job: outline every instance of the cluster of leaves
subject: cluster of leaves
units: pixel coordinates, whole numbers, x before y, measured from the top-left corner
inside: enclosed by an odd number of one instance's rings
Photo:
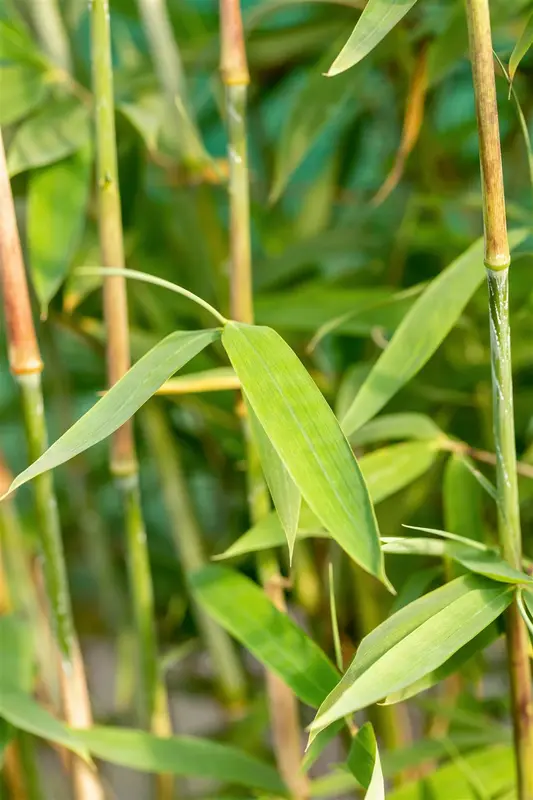
[[[218,23],[215,5],[207,1],[170,8],[188,77],[190,130],[200,130],[207,154],[195,162],[187,158],[154,73],[136,6],[123,0],[112,8],[121,186],[129,266],[184,286],[205,300],[196,305],[144,283],[131,281],[133,368],[82,417],[104,382],[98,300],[99,271],[75,269],[98,263],[95,228],[87,15],[81,3],[71,2],[67,15],[77,63],[73,75],[52,64],[16,8],[0,20],[1,125],[7,133],[8,163],[24,226],[30,276],[44,316],[43,339],[50,354],[47,387],[51,411],[73,404],[78,421],[14,481],[13,489],[75,457],[113,433],[193,358],[207,384],[224,369],[242,388],[275,510],[247,531],[241,438],[229,393],[176,395],[165,402],[165,416],[186,462],[190,493],[212,553],[243,561],[248,574],[213,563],[188,576],[187,587],[180,584],[154,465],[157,456],[141,437],[141,464],[161,633],[167,644],[195,636],[186,609],[168,631],[168,610],[177,597],[194,600],[268,669],[282,678],[303,704],[318,709],[304,765],[308,770],[353,714],[382,701],[390,705],[413,698],[429,724],[447,715],[446,736],[416,740],[378,754],[372,727],[366,723],[352,739],[344,763],[312,783],[313,796],[328,797],[363,786],[369,798],[383,797],[384,780],[430,761],[432,773],[391,791],[396,800],[419,797],[425,786],[436,797],[501,797],[513,787],[513,764],[504,695],[479,701],[472,687],[483,679],[482,652],[502,634],[502,613],[517,594],[526,620],[533,618],[533,578],[505,564],[496,545],[496,503],[491,471],[490,360],[480,225],[481,214],[474,112],[462,2],[369,2],[343,50],[361,4],[270,2],[244,4],[251,78],[250,132],[256,327],[225,320],[228,295],[223,135],[216,70]],[[249,749],[182,736],[162,740],[143,732],[106,726],[73,732],[32,700],[36,654],[29,629],[4,616],[0,635],[11,657],[0,665],[0,711],[4,745],[18,728],[75,751],[141,770],[202,777],[275,797],[287,792],[275,770],[255,756],[262,748],[260,735]],[[530,146],[526,134],[531,110],[528,2],[493,2],[495,50],[509,66],[516,103],[509,103],[505,75],[499,85],[513,255],[512,314],[518,448],[523,476],[522,512],[525,531],[533,524],[533,419],[532,292]],[[294,604],[306,612],[312,636],[274,606],[255,582],[250,554],[274,548],[289,552]],[[80,474],[58,471],[74,590],[80,621],[94,599],[83,595],[83,578],[99,581],[81,562],[87,543],[72,490]],[[98,447],[82,466],[90,507],[110,530],[121,530]],[[14,468],[24,467],[15,394],[2,382],[2,448]],[[438,697],[433,707],[418,696],[441,682],[461,670],[462,684],[453,709]],[[360,645],[342,678],[330,659],[339,630],[341,643]],[[336,562],[334,595],[340,618],[326,624],[328,601],[324,586],[328,561]],[[220,329],[205,328],[209,304],[222,309]],[[353,563],[398,593],[395,599],[357,567],[355,605]],[[30,542],[36,524],[29,509],[21,517]],[[122,545],[117,535],[115,560],[118,567]],[[105,607],[96,625],[105,630]],[[374,610],[370,626],[363,605]]]

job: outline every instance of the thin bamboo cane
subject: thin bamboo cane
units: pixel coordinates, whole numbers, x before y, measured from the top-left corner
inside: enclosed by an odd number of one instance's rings
[[[483,197],[483,210],[485,241],[485,263],[488,283],[493,395],[493,422],[496,456],[499,534],[504,557],[518,570],[522,565],[522,550],[514,424],[511,348],[508,295],[510,255],[507,235],[504,184],[499,131],[489,4],[488,0],[467,0],[466,6],[477,116]],[[518,797],[522,800],[533,800],[533,702],[531,669],[528,653],[528,634],[516,601],[507,612],[507,644],[518,782]]]
[[[130,589],[134,610],[139,658],[139,712],[143,725],[162,735],[168,734],[171,728],[166,693],[159,667],[154,616],[154,602],[145,527],[142,511],[132,419],[114,434],[111,445],[110,468],[123,503],[127,543],[127,553]],[[106,267],[123,267],[125,263],[118,175],[114,107],[109,0],[93,0],[91,8],[91,37],[93,88],[95,103],[97,154],[97,179],[99,203],[99,228],[102,265]],[[104,279],[104,313],[106,322],[108,383],[111,387],[124,375],[130,365],[129,327],[125,278],[117,274]],[[171,793],[171,786],[162,782],[160,786],[161,794]]]
[[[0,262],[10,369],[20,388],[25,431],[30,461],[36,460],[46,449],[48,445],[41,380],[42,362],[33,323],[29,295],[2,139],[0,134]],[[65,712],[67,721],[75,727],[90,727],[92,720],[82,663],[73,669],[75,653],[77,647],[62,543],[58,509],[51,472],[35,478],[34,486],[45,582],[50,614],[61,659],[60,670],[66,696]],[[97,775],[78,758],[73,758],[73,778],[77,797],[86,800],[101,800],[102,792]]]
[[[253,308],[250,221],[249,177],[247,149],[246,107],[249,75],[244,40],[240,0],[220,0],[221,61],[220,69],[226,95],[226,117],[228,132],[230,221],[231,292],[230,303],[232,319],[253,324]],[[301,731],[296,697],[286,684],[267,671],[266,678],[274,747],[278,767],[295,800],[305,800],[308,796],[308,783],[301,771]],[[240,401],[238,414],[242,417],[247,450],[248,497],[251,520],[254,524],[270,510],[270,501],[257,451],[245,413],[244,406]],[[265,590],[272,601],[281,610],[286,610],[283,584],[275,556],[268,552],[259,557],[258,564]]]

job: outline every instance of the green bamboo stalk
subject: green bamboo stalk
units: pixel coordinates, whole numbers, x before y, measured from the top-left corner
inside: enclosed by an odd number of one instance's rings
[[[143,413],[144,430],[151,447],[158,471],[174,544],[181,561],[186,578],[206,564],[200,528],[193,508],[183,471],[179,451],[173,440],[172,433],[161,408],[154,403],[149,403]],[[198,606],[194,603],[194,611],[198,626],[210,654],[213,668],[223,700],[232,708],[241,708],[245,697],[245,680],[242,668],[232,643],[227,634]]]
[[[3,294],[10,369],[20,388],[23,418],[30,461],[36,460],[48,447],[48,441],[41,381],[41,374],[43,366],[34,328],[29,295],[2,139],[0,134],[0,249],[1,278]],[[83,666],[76,656],[78,648],[74,628],[57,502],[51,473],[47,472],[34,480],[34,493],[43,563],[44,578],[51,620],[60,657],[60,677],[63,687],[65,714],[67,721],[75,727],[89,727],[92,721]],[[85,800],[102,800],[102,792],[97,775],[76,757],[73,761],[73,777],[77,798]]]
[[[167,101],[168,106],[177,124],[176,131],[184,164],[194,172],[202,169],[209,161],[193,118],[187,94],[181,55],[173,33],[172,26],[164,0],[138,0],[139,9],[147,37],[153,63],[158,79]]]
[[[67,73],[72,73],[72,61],[68,37],[57,0],[26,0],[32,23],[42,48],[51,61]]]
[[[134,611],[139,659],[139,712],[142,726],[150,727],[155,733],[167,734],[170,728],[166,691],[159,668],[154,613],[154,602],[145,527],[140,498],[138,470],[131,419],[116,432],[111,442],[110,465],[123,506],[127,541],[127,554],[130,589]],[[110,31],[110,12],[108,0],[93,0],[91,8],[91,35],[93,86],[95,101],[97,156],[97,178],[99,201],[99,227],[101,256],[103,267],[121,267],[125,265],[117,161]],[[106,325],[108,382],[111,387],[123,376],[130,366],[129,330],[125,277],[114,274],[104,279],[104,310]]]
[[[476,103],[483,196],[483,210],[485,241],[485,263],[488,283],[493,397],[493,424],[497,464],[498,520],[500,542],[504,556],[514,568],[522,569],[522,545],[519,506],[514,422],[510,326],[508,300],[510,255],[507,235],[505,201],[491,32],[489,0],[467,0],[466,4],[474,87]],[[507,645],[518,783],[518,800],[533,800],[533,702],[531,670],[528,652],[528,634],[516,601],[507,612]]]
[[[239,0],[220,0],[221,61],[220,68],[226,96],[226,120],[228,132],[230,223],[230,253],[231,263],[230,286],[230,304],[231,318],[252,324],[254,317],[253,306],[250,223],[249,177],[247,146],[246,106],[249,75],[244,40],[242,17]],[[275,755],[278,767],[295,800],[307,800],[309,789],[306,777],[301,771],[301,735],[297,700],[290,688],[276,676],[267,671],[266,678]],[[270,511],[270,501],[257,450],[245,412],[244,404],[240,400],[238,408],[243,423],[247,454],[247,480],[249,512],[253,524]],[[283,581],[275,555],[267,551],[258,558],[259,571],[267,595],[280,610],[286,611]]]

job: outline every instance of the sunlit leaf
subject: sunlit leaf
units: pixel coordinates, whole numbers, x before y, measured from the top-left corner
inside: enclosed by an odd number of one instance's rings
[[[513,80],[519,65],[521,61],[533,44],[533,12],[529,18],[523,31],[514,48],[509,61],[509,74],[511,81]]]
[[[243,645],[262,663],[270,670],[278,674],[302,701],[314,707],[319,705],[338,680],[338,673],[333,665],[322,651],[287,614],[280,611],[274,606],[260,587],[239,573],[217,565],[211,565],[193,574],[191,579],[194,595],[202,608]]]
[[[223,329],[222,341],[254,412],[303,497],[331,535],[349,555],[367,571],[386,582],[377,523],[371,500],[358,465],[332,411],[310,376],[294,353],[277,333],[268,328],[229,323]]]
[[[54,468],[109,436],[130,418],[157,390],[162,383],[208,345],[220,337],[220,330],[206,330],[191,332],[174,332],[160,342],[134,365],[98,402],[44,453],[41,457],[15,478],[10,488],[12,491],[41,473]]]
[[[371,723],[367,722],[360,729],[352,741],[347,760],[347,764],[350,770],[359,783],[366,789],[365,800],[385,800],[385,785],[377,743],[374,731]]]
[[[43,109],[23,122],[17,130],[8,150],[8,169],[11,176],[32,168],[39,167],[58,161],[87,146],[90,140],[89,110],[77,101],[67,99],[47,104]]]
[[[301,494],[274,448],[252,409],[247,402],[248,413],[252,428],[254,439],[258,449],[262,467],[279,519],[286,536],[289,549],[289,556],[291,563],[297,533],[301,502]]]
[[[479,240],[435,278],[405,316],[386,349],[381,355],[342,420],[342,426],[346,434],[350,435],[374,416],[425,364],[437,349],[456,322],[472,295],[481,284],[485,275],[483,263],[483,241]],[[526,238],[527,232],[523,230],[510,231],[510,246],[515,247]]]
[[[407,13],[415,4],[417,0],[369,0],[358,21],[353,32],[345,45],[328,71],[328,76],[334,76],[350,68],[362,60],[392,29]]]
[[[20,120],[39,105],[40,105],[46,94],[46,86],[43,78],[43,74],[32,67],[18,64],[16,65],[0,66],[1,103],[0,108],[0,125],[6,126]]]
[[[389,618],[363,640],[349,669],[321,707],[311,729],[320,730],[338,719],[376,702],[408,686],[439,667],[468,642],[493,622],[511,603],[513,596],[513,587],[475,575],[468,575],[457,579],[408,605]]]
[[[63,160],[31,172],[28,187],[28,250],[32,280],[44,314],[49,302],[66,276],[73,254],[82,234],[89,194],[92,154],[91,147],[85,147],[77,153]]]
[[[389,440],[418,439],[436,439],[443,434],[431,418],[422,414],[406,412],[402,413],[382,415],[372,420],[356,431],[350,437],[351,444],[356,447]]]
[[[184,736],[163,738],[138,730],[108,727],[94,727],[76,731],[76,735],[93,755],[103,760],[139,771],[160,774],[168,774],[209,778],[231,784],[239,784],[275,794],[285,794],[285,788],[275,769],[267,764],[233,747],[204,739]]]

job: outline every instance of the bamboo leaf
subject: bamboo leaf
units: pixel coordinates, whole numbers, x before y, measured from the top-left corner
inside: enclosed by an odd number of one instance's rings
[[[242,644],[262,663],[270,670],[280,676],[302,701],[314,707],[319,705],[338,680],[338,673],[324,653],[287,614],[281,612],[270,601],[261,588],[239,573],[217,565],[210,565],[193,574],[191,580],[194,595],[201,606],[224,628]]]
[[[376,363],[342,420],[342,427],[348,436],[367,422],[421,369],[437,349],[456,322],[471,297],[484,279],[483,256],[483,240],[478,240],[440,274],[417,300],[403,319],[389,344]],[[510,247],[516,247],[526,237],[527,232],[523,230],[510,231]]]
[[[44,166],[66,157],[88,145],[90,140],[89,110],[77,101],[68,98],[48,105],[40,111],[23,122],[17,130],[10,145],[8,155],[8,168],[10,177],[32,168]]]
[[[383,773],[375,734],[371,723],[367,722],[359,730],[357,735],[353,738],[347,760],[348,767],[359,783],[366,789],[365,800],[385,800],[385,787]]]
[[[349,669],[321,707],[311,727],[312,731],[320,730],[346,715],[368,706],[408,686],[436,669],[495,620],[513,600],[513,588],[476,575],[469,575],[457,579],[403,608],[380,625],[363,640]]]
[[[16,64],[0,66],[0,81],[2,100],[0,107],[0,125],[6,126],[16,122],[24,117],[31,111],[41,104],[46,94],[46,86],[42,72],[37,70],[33,67],[25,65]]]
[[[0,617],[0,641],[2,649],[2,655],[0,659],[0,690],[11,687],[19,691],[29,692],[32,688],[34,678],[35,658],[30,627],[17,616],[11,614]]]
[[[233,747],[199,738],[184,736],[174,736],[163,738],[138,730],[98,726],[76,731],[76,735],[94,756],[109,762],[143,772],[210,778],[227,783],[252,787],[270,793],[285,795],[286,790],[275,769],[269,765]]]
[[[291,564],[298,526],[301,503],[301,493],[288,472],[265,432],[248,402],[246,401],[248,413],[252,428],[254,440],[257,446],[263,470],[279,519],[286,536],[289,550],[289,559]]]
[[[229,322],[223,330],[222,341],[254,412],[303,497],[330,534],[349,555],[367,571],[387,583],[379,540],[378,525],[368,491],[358,465],[332,411],[310,376],[294,353],[278,334],[271,329]]]
[[[419,413],[406,412],[406,413],[387,414],[375,418],[353,433],[349,438],[352,445],[358,447],[373,444],[378,441],[412,439],[436,439],[443,434],[439,428],[430,417]]]
[[[193,332],[174,332],[161,341],[136,363],[101,399],[45,452],[41,457],[15,478],[8,492],[10,492],[40,474],[56,467],[109,436],[123,424],[147,401],[168,378],[208,345],[220,336],[219,329]]]
[[[89,193],[92,152],[90,146],[61,161],[31,172],[28,189],[28,248],[32,279],[44,315],[50,301],[66,276],[70,263],[83,231]]]
[[[88,751],[85,746],[72,731],[43,708],[29,695],[11,686],[0,685],[0,716],[15,727],[39,737],[63,746],[76,753],[85,760],[89,761]]]
[[[533,44],[533,12],[529,18],[524,29],[517,42],[512,52],[509,62],[509,76],[512,82],[519,65],[521,61]]]
[[[417,0],[369,0],[362,13],[350,37],[328,71],[328,76],[334,76],[350,68],[359,62],[378,44],[407,13],[415,4]]]

